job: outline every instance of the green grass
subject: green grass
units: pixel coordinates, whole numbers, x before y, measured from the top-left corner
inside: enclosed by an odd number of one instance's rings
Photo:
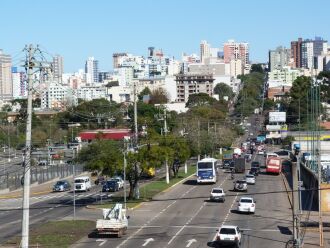
[[[68,247],[76,242],[86,235],[86,233],[91,232],[95,227],[95,221],[80,220],[72,221],[51,221],[34,228],[30,231],[30,242],[29,246],[34,247],[45,247],[49,248]],[[15,237],[7,241],[6,245],[14,246],[18,247],[21,241],[21,237]]]
[[[152,181],[143,185],[139,187],[140,195],[140,199],[136,200],[127,200],[127,206],[128,208],[132,208],[143,202],[148,201],[149,201],[157,194],[167,189],[176,183],[189,176],[195,173],[196,173],[196,166],[188,166],[186,175],[183,170],[179,171],[178,176],[175,178],[171,178],[169,184],[167,184],[165,178],[158,179],[154,181]],[[97,206],[104,208],[110,208],[116,203],[123,203],[125,199],[121,196],[118,197],[112,197],[112,203],[107,203],[99,205]]]

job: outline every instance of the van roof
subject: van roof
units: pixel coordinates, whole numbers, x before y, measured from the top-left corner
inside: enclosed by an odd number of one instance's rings
[[[218,161],[216,159],[212,158],[204,158],[204,159],[197,161],[200,162],[211,162]]]
[[[75,181],[77,179],[88,179],[86,178],[90,179],[89,178],[88,176],[81,176],[79,177],[75,177]]]

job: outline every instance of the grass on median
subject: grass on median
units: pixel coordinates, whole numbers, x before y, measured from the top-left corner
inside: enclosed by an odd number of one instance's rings
[[[169,179],[171,183],[167,184],[165,178],[161,178],[154,181],[149,182],[139,187],[140,195],[140,199],[132,200],[127,200],[127,208],[132,208],[145,201],[149,201],[157,194],[167,189],[178,182],[191,175],[195,173],[196,173],[196,167],[197,166],[193,165],[192,166],[188,166],[187,170],[187,174],[185,174],[183,170],[179,170],[178,177]],[[112,203],[107,203],[99,205],[100,207],[105,208],[110,208],[116,203],[123,203],[125,199],[121,196],[117,196],[119,197],[112,197]]]
[[[51,221],[31,229],[29,237],[30,236],[29,247],[45,247],[49,248],[68,247],[76,242],[86,235],[86,233],[91,232],[95,227],[95,221],[79,220],[70,220],[66,221]],[[21,239],[21,237],[15,237],[7,241],[6,245],[11,246],[19,247]]]

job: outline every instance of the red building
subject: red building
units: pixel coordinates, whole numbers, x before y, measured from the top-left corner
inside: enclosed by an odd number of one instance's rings
[[[131,130],[129,129],[99,129],[95,130],[87,130],[79,133],[79,137],[83,140],[81,141],[91,141],[95,139],[105,139],[116,140],[120,140],[124,139],[125,136],[132,136]]]

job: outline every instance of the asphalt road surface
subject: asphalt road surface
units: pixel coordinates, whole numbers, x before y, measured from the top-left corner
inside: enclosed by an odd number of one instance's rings
[[[78,242],[74,247],[116,247],[120,248],[135,247],[167,247],[171,248],[180,247],[216,247],[215,238],[216,231],[222,224],[237,225],[243,231],[243,235],[241,247],[265,247],[270,248],[285,247],[285,243],[291,238],[292,214],[287,194],[281,176],[269,175],[262,173],[257,177],[256,185],[249,185],[247,193],[233,192],[233,182],[230,178],[230,173],[220,170],[220,178],[215,185],[196,185],[194,177],[170,190],[159,195],[154,201],[145,203],[139,208],[130,212],[129,227],[126,235],[121,238],[106,236],[98,236],[93,233]],[[252,196],[256,201],[256,214],[240,214],[236,212],[237,202],[242,195]],[[216,186],[221,186],[227,192],[225,203],[208,202],[210,190]],[[254,159],[263,163],[264,157],[260,155],[254,155]],[[242,178],[244,174],[236,174],[235,179]]]

